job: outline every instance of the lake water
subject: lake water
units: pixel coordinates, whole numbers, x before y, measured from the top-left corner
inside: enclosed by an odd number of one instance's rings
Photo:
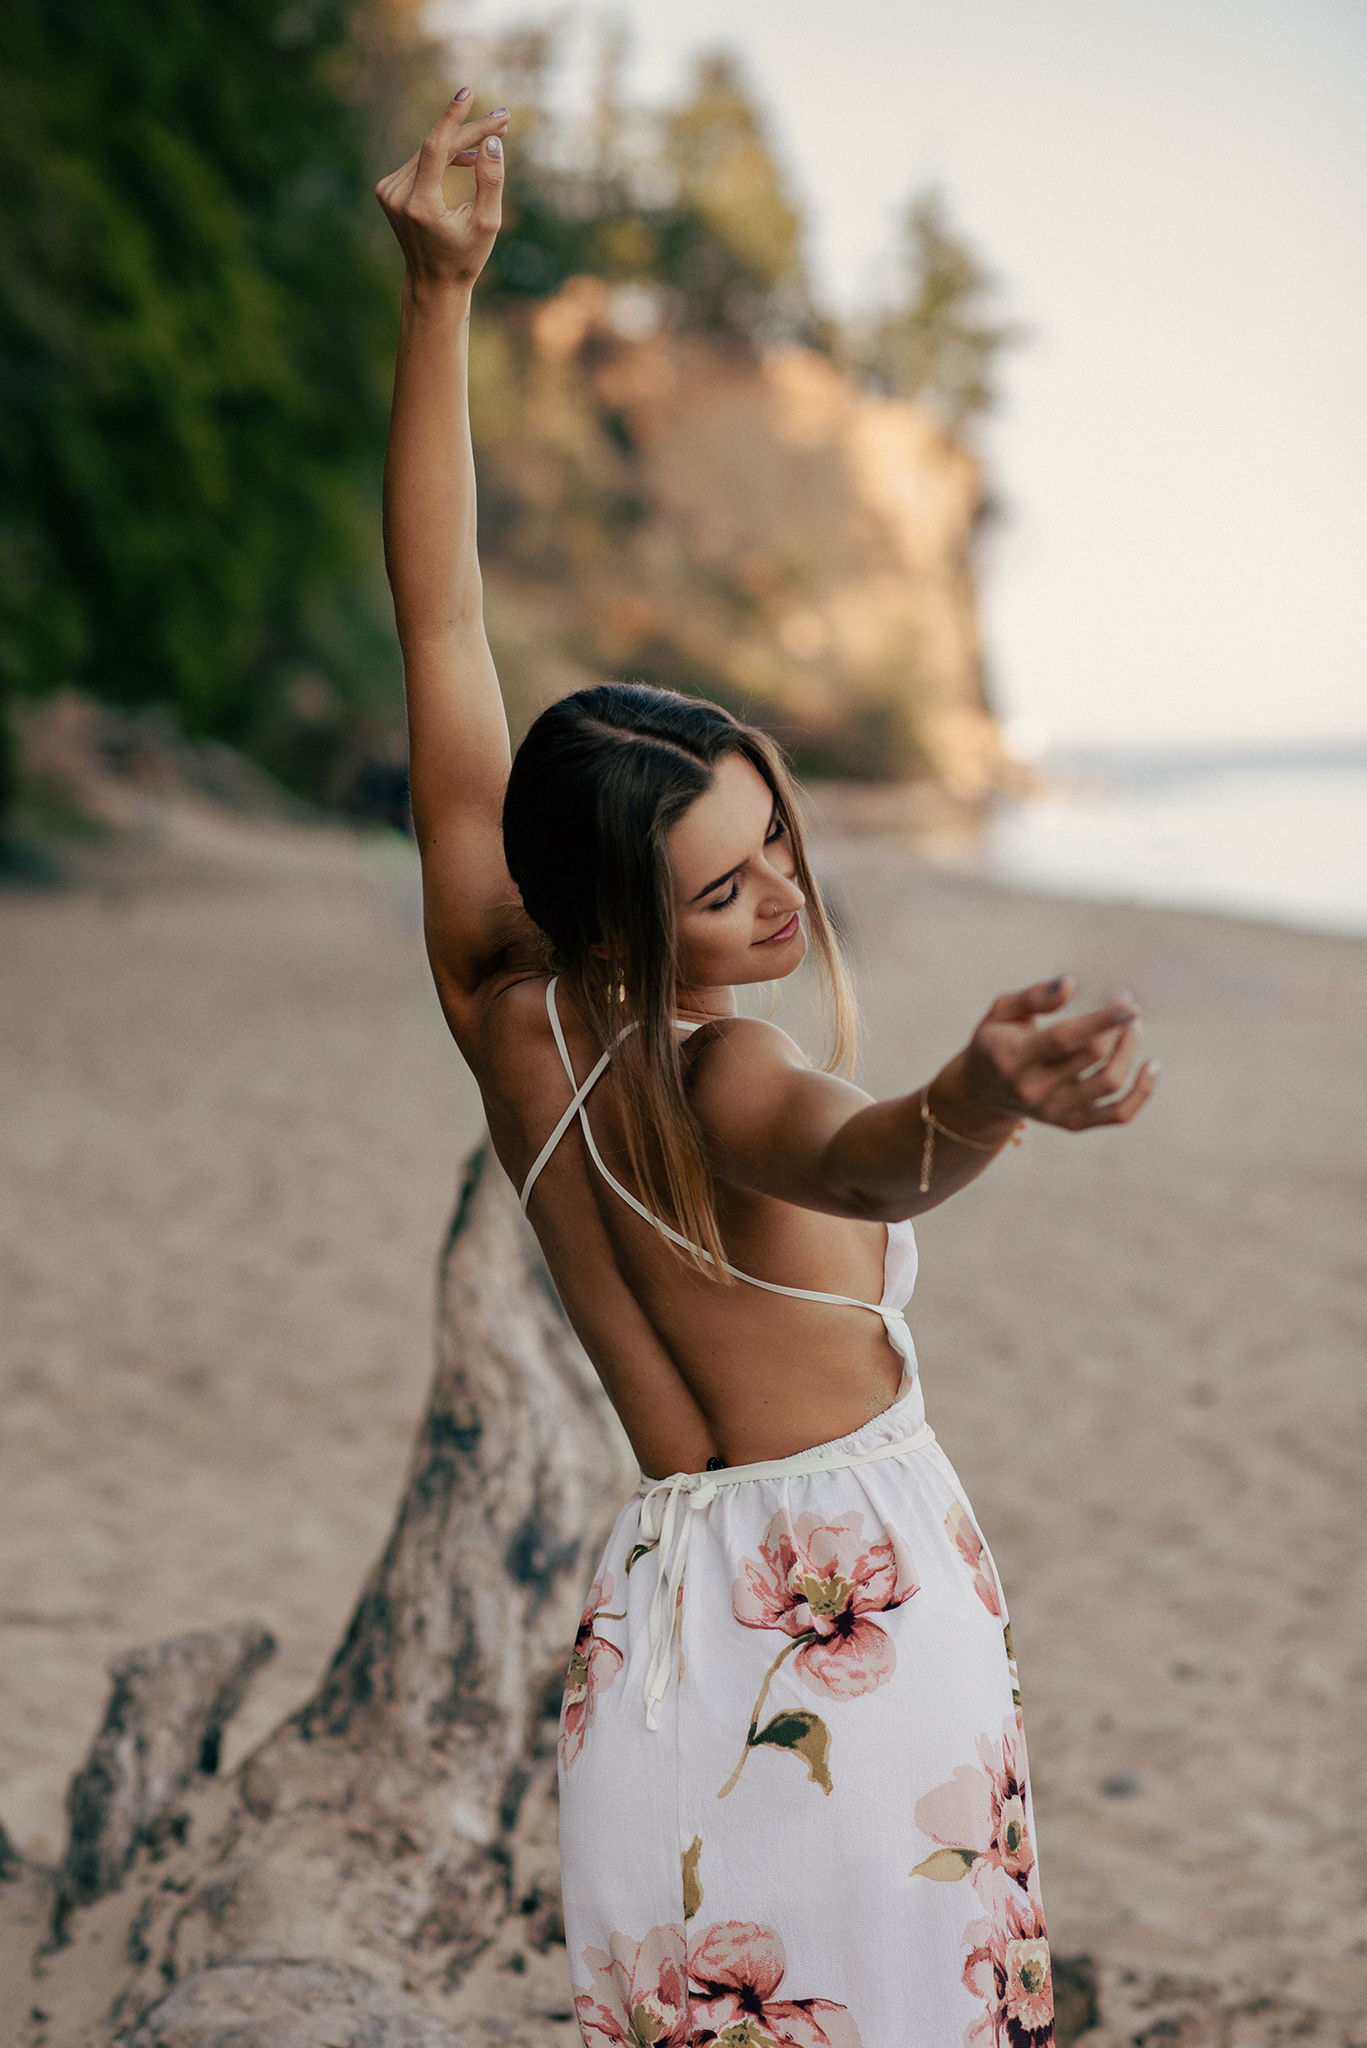
[[[1367,742],[1316,751],[1169,755],[1074,754],[1042,764],[1049,790],[1038,797],[1004,804],[994,819],[980,860],[989,874],[1041,892],[1199,908],[1331,932],[1367,936]]]

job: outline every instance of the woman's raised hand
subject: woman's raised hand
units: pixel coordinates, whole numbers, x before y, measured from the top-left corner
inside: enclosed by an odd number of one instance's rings
[[[1126,996],[1086,1015],[1046,1025],[1040,1020],[1065,1006],[1074,991],[1070,976],[1055,981],[998,997],[976,1031],[964,1056],[964,1091],[989,1114],[1034,1120],[1074,1131],[1130,1122],[1153,1093],[1158,1073],[1157,1061],[1147,1061],[1134,1072],[1138,1043],[1138,1009]]]
[[[508,109],[499,109],[479,119],[467,119],[471,101],[470,89],[462,87],[412,158],[400,169],[380,180],[374,190],[404,253],[409,279],[415,284],[472,286],[489,257],[500,225],[504,167],[502,138],[509,122]],[[453,208],[447,206],[442,191],[442,174],[453,165],[474,169],[478,189],[473,199]]]

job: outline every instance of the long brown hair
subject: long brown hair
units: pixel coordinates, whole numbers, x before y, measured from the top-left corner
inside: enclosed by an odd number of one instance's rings
[[[732,752],[747,759],[770,788],[777,816],[789,834],[812,949],[820,971],[827,1071],[847,1063],[853,1052],[855,1017],[852,992],[806,851],[796,789],[779,750],[767,735],[709,702],[638,684],[604,684],[575,693],[549,706],[532,725],[514,758],[503,811],[504,854],[528,913],[549,942],[552,962],[578,1011],[606,1048],[626,1025],[634,1025],[614,1054],[628,1155],[643,1201],[716,1262],[692,1261],[726,1281],[713,1180],[703,1134],[686,1096],[675,1018],[677,951],[673,873],[667,835],[709,785],[717,762]],[[591,951],[595,942],[607,949],[606,961]]]

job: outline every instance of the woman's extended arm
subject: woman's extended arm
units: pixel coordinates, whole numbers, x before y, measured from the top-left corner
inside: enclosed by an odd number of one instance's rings
[[[965,1048],[928,1085],[929,1106],[938,1120],[929,1189],[920,1190],[926,1143],[921,1091],[877,1103],[833,1076],[812,1071],[784,1035],[765,1025],[744,1022],[724,1028],[699,1065],[692,1097],[724,1176],[745,1187],[827,1213],[893,1220],[933,1208],[977,1176],[1025,1118],[1076,1131],[1129,1122],[1151,1096],[1158,1064],[1150,1060],[1132,1074],[1137,1046],[1137,1009],[1126,999],[1084,1016],[1041,1025],[1039,1020],[1067,1003],[1072,984],[1065,978],[997,999]],[[964,1145],[943,1134],[946,1126],[969,1141]]]
[[[471,121],[468,88],[456,97],[408,164],[380,182],[375,191],[404,252],[406,270],[384,493],[386,558],[403,656],[408,707],[412,812],[422,860],[428,947],[444,996],[471,995],[491,972],[517,925],[517,897],[502,856],[501,809],[510,763],[509,736],[496,674],[485,634],[476,539],[475,482],[467,404],[467,358],[471,293],[500,227],[506,111]],[[477,187],[473,201],[448,209],[440,187],[443,173],[453,164],[474,167]]]

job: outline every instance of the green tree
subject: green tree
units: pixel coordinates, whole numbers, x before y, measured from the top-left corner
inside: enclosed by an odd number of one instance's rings
[[[7,0],[0,28],[0,395],[5,417],[0,476],[0,684],[30,694],[71,683],[107,701],[167,704],[190,730],[217,734],[292,766],[283,732],[291,680],[313,669],[344,699],[392,690],[396,673],[374,542],[394,302],[370,227],[369,173],[351,96],[357,68],[341,0]]]
[[[483,94],[509,104],[514,114],[503,230],[487,273],[484,304],[549,296],[571,275],[583,273],[662,286],[680,324],[758,340],[775,331],[817,338],[801,248],[801,223],[735,59],[721,51],[700,60],[688,97],[659,117],[625,105],[621,92],[622,38],[609,30],[604,39],[587,149],[575,147],[548,111],[549,85],[557,57],[556,31],[543,26],[511,32],[495,45]]]
[[[736,280],[763,294],[784,286],[805,291],[801,246],[801,217],[787,194],[758,113],[745,87],[737,61],[729,52],[720,49],[698,60],[691,97],[669,115],[665,125],[665,162],[677,177],[681,199],[709,228],[715,249],[728,257]]]
[[[997,290],[996,281],[951,224],[944,196],[931,189],[914,198],[904,215],[902,255],[905,291],[902,301],[885,313],[874,327],[859,357],[867,374],[888,392],[928,404],[957,432],[994,406],[997,397],[996,372],[1001,353],[1023,337],[1020,327],[991,318],[988,310]]]

